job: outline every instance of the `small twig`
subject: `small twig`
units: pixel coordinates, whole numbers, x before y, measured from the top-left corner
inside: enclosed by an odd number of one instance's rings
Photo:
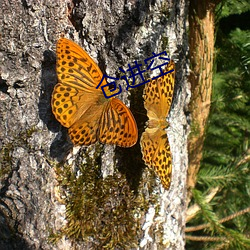
[[[243,164],[246,164],[244,163],[250,162],[250,149],[248,149],[246,154],[243,159],[242,159],[237,163],[236,168],[237,168]]]
[[[250,212],[250,207],[246,208],[226,217],[220,220],[219,219],[219,223],[223,223],[244,214]],[[191,232],[201,230],[205,228],[210,227],[210,223],[205,223],[207,224],[204,224],[192,227],[187,227],[185,230],[185,232]]]
[[[196,236],[186,235],[186,239],[188,240],[197,241],[210,242],[223,241],[227,240],[226,237],[218,237],[202,236]]]

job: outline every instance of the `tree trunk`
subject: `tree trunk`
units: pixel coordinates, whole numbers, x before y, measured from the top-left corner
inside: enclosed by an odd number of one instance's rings
[[[0,145],[1,149],[0,162],[1,196],[0,249],[104,249],[184,249],[184,242],[187,154],[187,135],[188,127],[184,110],[188,103],[190,90],[187,81],[187,59],[188,43],[186,33],[187,4],[185,0],[172,1],[61,1],[1,0],[0,13],[0,56],[1,60],[0,71],[0,118]],[[172,183],[169,191],[163,190],[157,177],[142,163],[139,143],[128,149],[98,144],[87,147],[73,147],[68,138],[66,129],[61,127],[51,112],[51,93],[57,81],[55,65],[55,44],[62,34],[80,44],[98,63],[102,71],[113,77],[117,76],[119,67],[127,68],[127,63],[140,62],[156,53],[167,51],[176,64],[176,83],[174,97],[169,119],[170,126],[167,130],[173,158],[173,166]],[[130,106],[136,119],[140,136],[144,129],[146,118],[142,97],[143,87],[138,87],[129,92],[124,90],[119,97]]]
[[[200,163],[202,159],[202,152],[205,135],[206,124],[210,109],[212,88],[214,49],[214,28],[215,10],[216,4],[220,1],[209,0],[203,1],[198,3],[196,0],[190,0],[189,15],[190,34],[189,38],[190,50],[190,61],[192,70],[189,78],[191,85],[191,90],[192,96],[189,107],[192,121],[192,125],[188,143],[189,159],[189,164],[187,184],[188,190],[190,191],[195,187],[197,175],[200,167]],[[188,196],[188,204],[192,194],[189,191]]]

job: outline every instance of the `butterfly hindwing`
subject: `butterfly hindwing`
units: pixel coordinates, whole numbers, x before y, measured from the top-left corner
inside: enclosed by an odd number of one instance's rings
[[[87,108],[84,113],[84,114],[80,115],[76,122],[70,127],[68,131],[71,141],[76,145],[83,145],[87,146],[99,141],[98,132],[100,124],[100,119],[103,113],[103,111],[104,107],[108,105],[109,102],[105,102],[104,104],[100,104],[96,103],[89,106]]]
[[[172,169],[172,164],[170,148],[167,135],[164,130],[158,129],[156,130],[147,128],[143,133],[141,139],[141,147],[143,158],[144,161],[147,166],[154,169],[157,174],[160,178],[163,186],[165,187],[163,188],[169,189],[170,185]]]
[[[101,118],[99,134],[100,142],[108,144],[112,144],[115,142],[116,145],[123,147],[130,147],[134,145],[137,141],[138,137],[137,132],[137,128],[135,120],[132,114],[128,108],[117,98],[113,98],[110,103],[106,107],[106,109]]]

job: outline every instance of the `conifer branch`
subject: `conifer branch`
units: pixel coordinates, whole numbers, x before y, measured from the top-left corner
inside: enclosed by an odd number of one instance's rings
[[[191,219],[195,217],[197,213],[201,210],[201,207],[197,204],[196,204],[192,205],[192,206],[188,208],[186,215],[186,223],[190,221]],[[211,191],[209,193],[205,198],[205,202],[208,203],[212,200],[217,193],[219,189],[219,187],[218,187],[211,189]]]

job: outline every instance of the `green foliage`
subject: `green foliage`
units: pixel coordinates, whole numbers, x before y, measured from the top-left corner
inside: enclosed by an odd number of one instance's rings
[[[222,8],[221,17],[225,17],[234,14],[240,14],[249,10],[250,10],[250,5],[248,0],[223,0],[220,7]]]
[[[216,72],[213,83],[213,92],[211,110],[207,128],[207,132],[204,146],[203,159],[198,176],[196,190],[193,191],[193,203],[197,203],[201,209],[200,213],[189,223],[192,226],[208,223],[207,227],[192,235],[215,237],[217,238],[204,239],[198,243],[188,241],[187,245],[187,249],[250,249],[249,233],[250,229],[250,223],[249,212],[224,221],[220,220],[226,217],[233,214],[237,215],[239,211],[249,207],[250,185],[249,165],[250,159],[249,137],[250,131],[250,26],[248,30],[243,31],[238,28],[232,30],[227,36],[218,30],[216,45]],[[233,14],[240,14],[250,9],[249,1],[239,1],[231,0],[226,2],[222,10],[221,16],[225,16]],[[219,191],[210,203],[207,203],[205,199],[207,191],[215,187],[219,187]]]

